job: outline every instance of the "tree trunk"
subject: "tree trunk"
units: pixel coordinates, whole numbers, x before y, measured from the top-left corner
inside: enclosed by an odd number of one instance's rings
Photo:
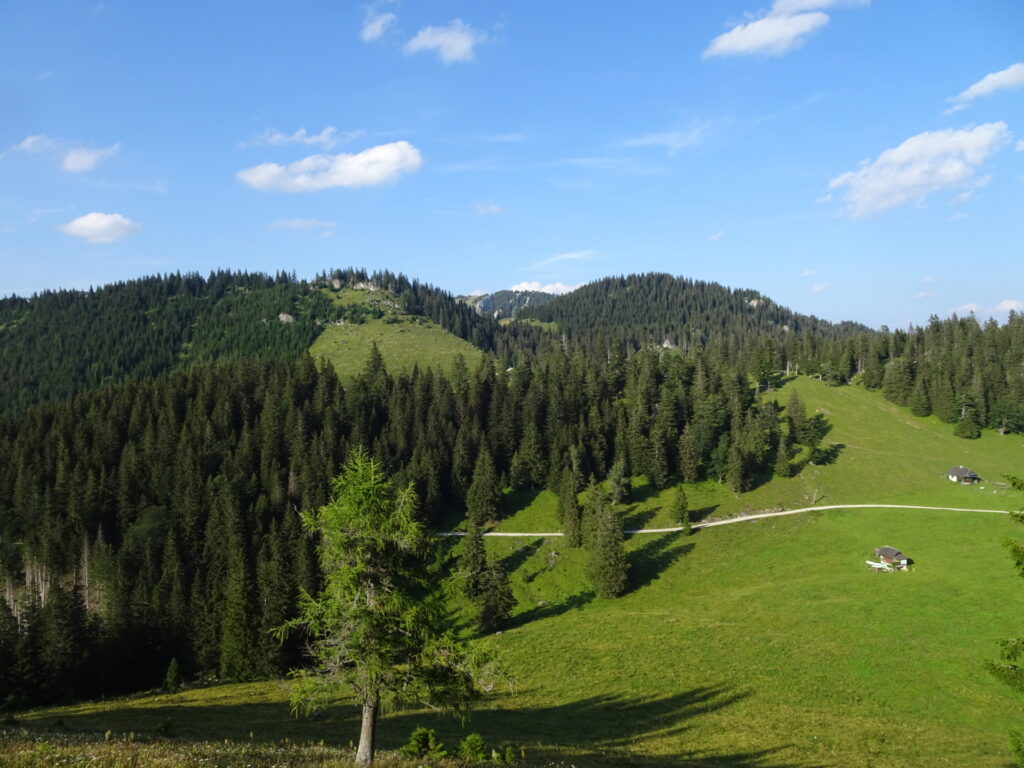
[[[378,709],[379,705],[378,700],[376,698],[363,703],[360,737],[355,762],[359,766],[370,766],[373,761],[375,749],[375,737]]]

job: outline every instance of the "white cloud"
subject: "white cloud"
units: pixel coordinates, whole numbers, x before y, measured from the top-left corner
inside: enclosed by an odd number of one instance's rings
[[[91,212],[57,228],[66,234],[83,239],[91,243],[111,243],[132,235],[140,229],[141,225],[120,214],[108,214],[96,212]]]
[[[1015,151],[1024,152],[1024,137],[1016,143],[1015,147]]]
[[[716,56],[761,54],[780,55],[800,46],[811,33],[827,24],[830,17],[824,12],[799,13],[792,16],[771,16],[740,24],[712,40],[701,56],[705,58]]]
[[[946,110],[947,114],[965,109],[969,103],[980,97],[987,96],[998,91],[1020,88],[1024,87],[1024,62],[1018,62],[1003,70],[989,74],[956,96],[949,99],[954,105]]]
[[[538,281],[525,281],[511,286],[509,290],[516,291],[531,291],[548,293],[558,295],[563,295],[572,291],[579,287],[579,285],[572,286],[559,282],[545,285]]]
[[[374,186],[393,181],[402,174],[416,172],[422,166],[422,158],[418,149],[404,140],[369,148],[356,154],[313,155],[284,166],[274,163],[266,163],[239,171],[236,175],[239,180],[251,187],[265,191],[305,192],[340,187],[354,187]]]
[[[897,147],[885,150],[872,162],[866,162],[857,170],[844,173],[830,180],[829,189],[846,189],[844,213],[852,218],[863,218],[911,201],[921,200],[929,193],[944,189],[979,186],[985,179],[975,179],[975,171],[989,156],[998,151],[1010,141],[1010,134],[1005,123],[1000,121],[958,131],[950,130],[925,132],[909,138]]]
[[[965,314],[977,313],[980,309],[980,305],[973,302],[962,305],[952,310],[956,313]]]
[[[807,268],[800,273],[800,276],[804,278],[810,277],[816,274],[816,270]]]
[[[335,227],[335,222],[312,219],[293,218],[277,220],[271,223],[268,228],[272,230],[279,229],[311,229],[318,228],[331,229]]]
[[[923,299],[933,297],[936,295],[934,291],[923,291],[915,294],[915,299]]]
[[[708,236],[708,239],[712,241],[716,241],[722,238],[725,234],[725,230],[720,230]]]
[[[769,10],[750,15],[751,20],[734,24],[730,30],[714,38],[702,54],[703,58],[718,56],[763,54],[768,55],[780,55],[801,46],[810,35],[830,22],[830,16],[821,10],[838,6],[867,6],[871,0],[777,0]]]
[[[1011,311],[1019,312],[1024,311],[1024,302],[1010,299],[1003,299],[990,311],[1000,313],[1005,313]]]
[[[953,222],[965,219],[970,215],[962,211],[957,211],[950,216],[949,221]]]
[[[705,125],[698,125],[686,130],[680,130],[649,134],[623,141],[620,146],[660,147],[666,149],[671,156],[684,149],[698,145],[707,134],[709,128]]]
[[[97,149],[75,148],[66,153],[62,162],[62,170],[71,173],[79,173],[93,170],[101,161],[116,155],[121,147],[119,143],[109,147]]]
[[[575,261],[588,260],[594,257],[595,252],[591,250],[582,250],[580,251],[568,252],[554,255],[533,263],[526,269],[540,269],[558,263],[566,261]]]
[[[393,23],[397,20],[397,16],[393,13],[388,12],[380,13],[370,10],[367,14],[360,32],[360,38],[365,42],[370,42],[379,39]]]
[[[486,40],[486,36],[465,23],[461,19],[455,18],[446,26],[438,27],[430,26],[421,30],[406,44],[404,49],[407,54],[411,54],[426,51],[436,51],[445,64],[456,62],[474,60],[474,47]]]
[[[812,285],[810,290],[813,292],[819,292],[824,291],[831,287],[831,283],[827,282],[817,282]]]
[[[495,215],[503,212],[501,206],[489,201],[481,201],[473,204],[473,207],[477,214],[482,216]]]
[[[316,134],[310,134],[304,127],[291,134],[287,134],[269,129],[247,141],[240,146],[284,146],[292,144],[300,144],[310,146],[320,146],[324,149],[330,149],[341,144],[354,140],[364,135],[365,131],[358,129],[339,133],[334,126],[327,126]]]
[[[16,152],[37,153],[50,150],[56,147],[56,142],[52,139],[43,134],[37,135],[30,135],[11,148],[11,152]]]

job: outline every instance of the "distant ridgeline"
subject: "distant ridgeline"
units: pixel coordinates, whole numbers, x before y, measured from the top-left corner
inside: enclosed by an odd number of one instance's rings
[[[537,291],[502,290],[493,293],[474,296],[460,297],[467,303],[474,307],[479,314],[497,319],[514,318],[518,316],[527,308],[542,306],[555,298],[554,294]]]

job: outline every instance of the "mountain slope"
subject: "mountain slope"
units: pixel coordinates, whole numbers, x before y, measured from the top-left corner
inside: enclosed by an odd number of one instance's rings
[[[581,287],[566,295],[554,298],[543,306],[526,308],[520,316],[558,324],[559,331],[587,346],[620,343],[630,348],[663,343],[687,348],[704,343],[769,335],[780,339],[787,334],[811,333],[827,338],[840,338],[869,329],[854,323],[835,324],[810,316],[798,314],[776,304],[755,291],[731,289],[717,284],[656,273],[602,279]]]
[[[513,318],[517,316],[527,309],[543,306],[555,298],[554,294],[537,291],[502,290],[493,293],[476,296],[459,297],[464,301],[474,307],[480,315],[492,317],[496,319]]]

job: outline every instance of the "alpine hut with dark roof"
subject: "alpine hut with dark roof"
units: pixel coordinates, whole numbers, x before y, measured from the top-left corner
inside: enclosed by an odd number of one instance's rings
[[[959,466],[950,469],[947,474],[950,481],[962,484],[973,484],[980,481],[980,477],[972,470],[963,466]]]

